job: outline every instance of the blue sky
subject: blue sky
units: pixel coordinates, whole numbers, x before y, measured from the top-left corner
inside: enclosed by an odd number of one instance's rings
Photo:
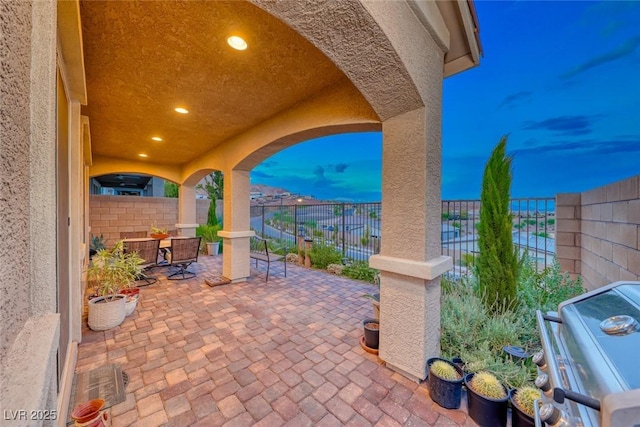
[[[561,192],[579,192],[635,175],[640,174],[640,1],[564,2],[498,1],[476,1],[484,54],[480,66],[444,80],[442,144],[443,148],[442,199],[478,198],[484,164],[492,149],[502,135],[509,134],[508,151],[514,155],[513,197],[546,197]],[[286,188],[294,192],[332,200],[376,201],[381,198],[381,133],[338,135],[305,142],[277,153],[253,170],[251,182]]]

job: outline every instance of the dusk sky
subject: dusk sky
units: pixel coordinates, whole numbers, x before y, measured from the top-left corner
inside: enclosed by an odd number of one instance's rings
[[[551,197],[560,192],[581,192],[640,173],[640,1],[562,2],[498,1],[475,1],[484,55],[479,67],[448,78],[444,83],[442,143],[443,147],[442,199],[478,199],[485,160],[502,135],[509,134],[508,151],[514,155],[512,197]],[[380,201],[381,190],[381,152],[382,136],[379,132],[337,135],[304,142],[276,154],[254,169],[251,175],[251,183],[285,188],[293,192],[329,200]]]

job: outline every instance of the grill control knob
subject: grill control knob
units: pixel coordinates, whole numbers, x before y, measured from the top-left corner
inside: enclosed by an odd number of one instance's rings
[[[543,350],[540,350],[533,355],[532,359],[535,364],[541,368],[545,366],[546,364],[544,352]]]
[[[540,419],[544,422],[550,427],[561,427],[570,426],[567,422],[563,417],[562,411],[557,408],[553,405],[549,403],[546,403],[541,406],[539,411]]]
[[[548,375],[544,373],[540,373],[535,380],[535,386],[542,390],[543,392],[547,392],[551,390],[551,386]]]

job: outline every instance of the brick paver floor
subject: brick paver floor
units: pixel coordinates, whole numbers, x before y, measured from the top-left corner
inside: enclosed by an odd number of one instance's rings
[[[221,275],[221,256],[203,256],[191,268],[199,274],[193,279],[177,281],[166,281],[167,268],[155,268],[150,275],[160,278],[156,284],[143,288],[137,309],[121,326],[105,332],[89,331],[85,325],[78,355],[77,372],[119,362],[130,379],[126,392],[126,401],[111,408],[112,426],[296,426],[399,426],[475,426],[463,409],[444,410],[430,400],[425,384],[417,384],[388,369],[376,357],[363,351],[359,344],[363,320],[372,314],[371,304],[360,296],[371,291],[370,285],[289,264],[288,278],[283,278],[280,266],[273,264],[268,284],[264,282],[265,268],[252,269],[252,276],[247,282],[210,287],[204,283],[205,275]]]

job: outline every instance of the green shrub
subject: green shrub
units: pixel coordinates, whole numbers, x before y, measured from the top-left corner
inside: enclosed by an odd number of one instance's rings
[[[504,357],[502,349],[505,345],[521,346],[528,350],[532,347],[532,335],[536,334],[535,325],[532,330],[529,323],[524,319],[522,310],[504,310],[494,313],[487,308],[474,290],[475,279],[467,278],[460,282],[454,282],[442,277],[441,322],[441,351],[444,358],[461,357],[465,362],[467,369],[473,372],[484,370],[492,372],[505,384],[512,388],[530,383],[535,376],[535,368],[527,363],[516,363]]]
[[[310,255],[312,266],[315,268],[326,269],[329,264],[337,264],[341,263],[342,259],[342,254],[333,246],[326,245],[322,244],[313,244],[309,255]]]
[[[200,225],[196,228],[196,237],[202,237],[202,243],[213,242],[218,242],[222,241],[222,238],[218,236],[218,233],[222,228],[221,224],[213,225],[204,224]]]
[[[355,261],[349,265],[345,266],[343,271],[343,275],[356,280],[360,280],[365,281],[371,283],[375,283],[376,277],[378,270],[370,268],[367,262],[363,261]]]

